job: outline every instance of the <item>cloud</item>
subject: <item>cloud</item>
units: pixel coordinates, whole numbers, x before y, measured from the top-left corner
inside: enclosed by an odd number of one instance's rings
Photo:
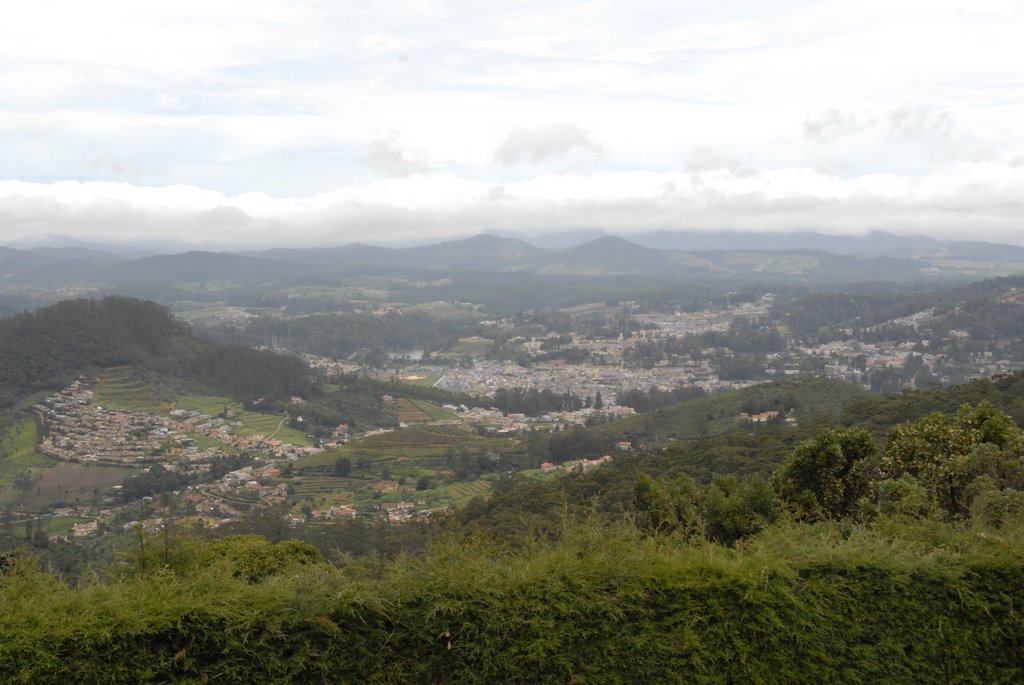
[[[185,186],[153,188],[121,183],[0,184],[0,222],[8,243],[43,235],[62,235],[79,240],[127,243],[178,240],[197,246],[228,248],[336,244],[359,241],[385,243],[449,239],[491,230],[506,230],[531,235],[543,230],[574,230],[582,226],[621,234],[649,230],[693,229],[714,231],[751,230],[778,232],[809,229],[836,234],[862,234],[872,230],[950,238],[1023,243],[1019,218],[1024,215],[1024,168],[981,161],[927,176],[873,174],[844,179],[803,168],[777,168],[739,176],[726,169],[664,172],[604,172],[588,174],[549,174],[499,185],[448,174],[421,175],[378,180],[305,197],[276,197],[260,193],[232,195]]]
[[[831,109],[814,118],[806,119],[803,124],[803,132],[805,137],[824,142],[829,142],[860,133],[870,128],[875,124],[872,120],[864,120],[858,117],[843,113],[835,109]]]
[[[429,165],[401,146],[394,140],[379,139],[371,142],[361,160],[375,170],[388,176],[405,176],[428,170]]]
[[[936,219],[936,230],[1004,226],[998,206],[968,205],[959,218],[941,206],[979,196],[976,192],[922,194],[933,182],[991,184],[994,197],[1004,199],[1006,176],[979,171],[1024,156],[1024,52],[1019,48],[1024,12],[1003,0],[954,3],[833,0],[777,4],[694,1],[682,13],[670,2],[594,3],[529,0],[481,9],[469,0],[354,3],[276,0],[180,0],[174,3],[57,0],[20,6],[0,31],[0,178],[37,182],[45,193],[23,197],[41,212],[38,224],[22,213],[16,224],[0,224],[0,241],[32,229],[104,235],[101,214],[129,240],[133,220],[150,237],[181,223],[191,241],[275,241],[285,225],[302,241],[356,239],[359,226],[386,240],[406,229],[432,236],[509,225],[528,232],[567,225],[727,227],[731,225],[820,226],[844,230],[912,224],[914,212]],[[859,195],[832,197],[817,191],[833,184],[829,171]],[[214,219],[200,212],[231,206],[253,221]],[[880,179],[889,179],[909,197],[889,199]],[[49,182],[75,178],[82,186],[73,193]],[[92,184],[114,180],[131,181],[132,190]],[[634,190],[621,198],[615,183]]]
[[[701,146],[690,151],[687,161],[686,170],[692,172],[699,172],[725,170],[738,175],[749,175],[754,172],[739,160],[716,149],[706,146]]]
[[[958,128],[952,116],[947,112],[918,108],[904,107],[892,111],[887,118],[888,130],[889,137],[895,139],[911,139],[948,140],[958,133]]]
[[[509,134],[494,152],[495,161],[508,165],[513,165],[524,161],[535,164],[555,158],[561,157],[573,151],[578,151],[583,153],[600,154],[602,149],[591,137],[587,131],[576,125],[569,123],[560,123],[536,128],[516,128]]]

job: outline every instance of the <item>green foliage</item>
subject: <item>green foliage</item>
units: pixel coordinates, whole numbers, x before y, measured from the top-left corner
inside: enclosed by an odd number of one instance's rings
[[[775,477],[776,486],[782,498],[811,515],[819,512],[827,517],[840,518],[854,513],[860,499],[867,493],[869,482],[868,466],[876,451],[871,436],[866,431],[854,429],[831,429],[798,445]]]
[[[709,540],[724,544],[731,545],[744,538],[754,535],[776,520],[779,515],[779,505],[774,491],[768,482],[755,476],[741,478],[726,475],[718,477],[706,488],[703,500],[703,510]]]
[[[215,566],[228,569],[232,576],[251,582],[258,582],[275,575],[279,575],[297,566],[322,563],[322,557],[315,546],[299,540],[285,540],[274,544],[258,534],[230,536],[205,543],[193,543],[183,556],[191,567]]]
[[[534,543],[518,553],[486,538],[439,539],[428,555],[385,563],[349,561],[333,572],[314,562],[280,567],[256,582],[242,574],[226,573],[220,563],[193,566],[187,573],[153,572],[108,583],[90,578],[72,587],[22,557],[7,558],[0,576],[0,680],[11,683],[101,682],[106,683],[174,682],[260,683],[305,682],[616,683],[620,682],[765,683],[783,682],[1012,683],[1024,678],[1019,652],[1024,623],[1015,602],[1024,592],[1024,539],[1020,526],[1003,530],[1001,538],[966,536],[952,528],[905,527],[879,531],[803,525],[773,528],[744,548],[729,550],[713,545],[695,546],[667,537],[645,538],[627,528],[570,527],[558,543]],[[249,540],[231,541],[234,556],[248,560]],[[198,546],[196,556],[214,558],[221,554]]]
[[[864,390],[845,382],[821,378],[802,378],[757,385],[741,389],[688,400],[606,424],[595,429],[600,433],[641,438],[644,442],[660,444],[671,438],[683,440],[697,438],[707,434],[719,434],[732,432],[737,429],[740,412],[778,410],[793,414],[802,425],[812,425],[816,422],[836,422],[842,417],[844,404],[867,394]]]
[[[946,515],[961,518],[969,515],[972,499],[983,490],[1024,489],[1024,436],[1008,417],[989,403],[983,403],[974,408],[964,404],[954,415],[934,413],[917,422],[900,424],[892,430],[879,466],[880,479],[896,479],[906,476],[914,479],[924,487],[936,504]]]
[[[774,491],[766,481],[757,477],[718,476],[706,487],[684,476],[674,480],[654,479],[644,474],[637,474],[633,502],[638,528],[649,533],[681,535],[690,541],[703,539],[731,546],[741,539],[756,534],[779,517],[779,507]]]
[[[1024,393],[1024,371],[975,381],[931,391],[907,391],[882,397],[868,396],[852,400],[846,405],[842,422],[846,425],[854,425],[869,430],[876,438],[880,438],[900,422],[915,421],[935,412],[952,413],[965,404],[977,405],[985,401],[993,404],[1018,424],[1024,423],[1024,404],[1020,401]]]
[[[107,297],[101,300],[67,301],[0,321],[0,406],[11,403],[31,392],[59,387],[78,374],[117,366],[132,365],[162,374],[188,379],[233,396],[243,398],[262,396],[285,397],[292,393],[307,394],[311,388],[308,368],[301,360],[249,349],[201,341],[191,336],[187,326],[173,317],[169,310],[156,303],[121,297]]]
[[[669,533],[682,530],[686,536],[703,535],[705,526],[700,506],[702,495],[699,487],[692,479],[681,477],[674,480],[654,479],[644,474],[639,474],[636,479],[634,494],[634,505],[637,512],[636,521],[641,530],[657,533]]]
[[[437,322],[416,314],[388,317],[375,316],[371,314],[354,314],[317,313],[289,318],[265,315],[247,322],[244,327],[225,326],[208,328],[204,333],[215,338],[251,345],[268,345],[272,340],[286,349],[342,359],[364,349],[392,350],[396,351],[416,348],[434,350],[444,348],[448,340],[462,332],[454,322]]]

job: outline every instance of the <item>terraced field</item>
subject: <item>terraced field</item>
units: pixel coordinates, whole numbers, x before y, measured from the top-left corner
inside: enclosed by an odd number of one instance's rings
[[[406,398],[400,398],[396,400],[397,417],[399,422],[405,424],[419,422],[426,422],[431,420],[431,416],[411,400]]]
[[[360,449],[377,449],[381,450],[429,448],[446,448],[468,443],[479,442],[486,442],[486,438],[474,435],[466,429],[460,426],[423,426],[408,428],[370,436],[359,441],[355,446]]]
[[[414,404],[419,410],[428,415],[430,419],[435,421],[442,420],[448,420],[459,419],[455,413],[424,400],[413,399],[409,401]]]
[[[447,486],[447,490],[452,503],[458,506],[462,506],[477,496],[485,495],[490,491],[491,483],[485,480],[477,480],[469,482],[455,483]]]
[[[174,408],[174,403],[178,397],[173,387],[162,379],[153,378],[144,380],[130,367],[109,368],[93,387],[94,393],[93,404],[111,409],[160,415],[165,415]]]
[[[484,493],[490,490],[490,482],[483,480],[470,481],[472,482],[457,483],[447,486],[448,493],[454,498],[471,497]]]
[[[355,491],[366,488],[372,482],[364,479],[314,475],[294,478],[291,482],[295,496],[301,497],[315,495],[333,494],[338,497],[351,497]]]
[[[235,427],[236,434],[244,436],[258,433],[268,436],[276,432],[275,438],[290,444],[302,446],[310,445],[311,441],[302,432],[281,424],[283,415],[248,411],[238,402],[224,396],[189,394],[180,394],[170,379],[156,378],[143,379],[131,367],[120,367],[107,370],[94,387],[94,404],[113,409],[142,412],[157,415],[166,415],[174,409],[188,409],[211,415],[217,415],[229,408],[242,425]]]

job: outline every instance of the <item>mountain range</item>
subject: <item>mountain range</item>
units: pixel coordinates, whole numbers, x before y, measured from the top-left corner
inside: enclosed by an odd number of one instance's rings
[[[280,248],[262,251],[230,252],[193,251],[138,257],[132,254],[85,246],[20,249],[0,247],[0,291],[21,288],[72,288],[113,289],[179,287],[205,290],[241,286],[345,283],[360,276],[419,278],[466,272],[481,272],[573,277],[632,276],[655,280],[676,279],[722,283],[747,281],[816,282],[967,280],[1024,272],[1024,247],[874,233],[860,237],[829,236],[821,234],[711,234],[691,232],[642,234],[632,240],[605,235],[568,247],[541,247],[519,238],[483,234],[464,239],[400,248],[355,244],[323,248]]]

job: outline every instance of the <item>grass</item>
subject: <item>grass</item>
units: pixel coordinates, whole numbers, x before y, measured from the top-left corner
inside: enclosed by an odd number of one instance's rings
[[[24,468],[47,465],[53,462],[35,450],[39,441],[38,425],[33,418],[24,417],[17,420],[10,425],[0,438],[0,459],[16,467]]]
[[[399,398],[396,403],[397,417],[400,423],[411,423],[458,419],[457,414],[424,400],[403,398]]]
[[[441,378],[440,374],[433,372],[426,374],[420,374],[414,378],[401,378],[401,382],[416,386],[431,387]]]
[[[69,505],[80,502],[88,503],[110,491],[111,486],[119,484],[138,471],[130,467],[74,464],[66,462],[61,462],[47,470],[41,479],[19,498],[19,506],[29,510],[41,511],[54,506]]]
[[[189,409],[198,411],[204,414],[217,415],[223,412],[226,407],[236,411],[240,409],[241,405],[227,397],[204,395],[185,395],[176,399],[174,403],[176,409]]]
[[[421,411],[429,416],[431,420],[451,420],[459,418],[455,413],[424,400],[413,399],[409,400]]]
[[[235,418],[241,425],[235,427],[235,433],[244,436],[260,433],[267,437],[276,432],[274,437],[283,442],[299,446],[307,446],[312,444],[311,440],[302,432],[280,424],[284,416],[245,410],[239,402],[223,396],[196,394],[178,394],[167,381],[149,382],[139,379],[129,367],[109,370],[95,387],[94,404],[115,409],[165,415],[176,409],[196,410],[203,414],[219,415],[227,408],[235,414]]]
[[[240,422],[242,426],[236,427],[235,432],[241,435],[251,435],[259,432],[265,436],[269,436],[274,433],[282,423],[285,417],[278,415],[244,411],[236,415],[236,420]]]
[[[13,486],[13,482],[18,476],[26,473],[32,477],[37,477],[44,472],[45,468],[55,463],[52,459],[38,453],[36,449],[39,440],[38,429],[35,419],[21,411],[14,410],[0,414],[0,427],[4,427],[0,436],[0,501],[7,502],[17,498],[20,494]]]
[[[286,443],[298,446],[307,446],[312,445],[312,441],[301,431],[290,427],[287,423],[286,417],[279,415],[247,411],[243,410],[235,417],[242,425],[235,427],[235,432],[240,435],[251,435],[259,432],[268,438],[272,436],[276,439]]]
[[[93,404],[110,409],[132,412],[139,412],[160,415],[165,415],[173,409],[177,394],[175,390],[162,382],[152,381],[145,381],[137,376],[133,370],[127,367],[120,367],[107,371],[93,387],[94,393]]]
[[[409,428],[373,435],[361,440],[353,446],[362,449],[376,449],[389,450],[411,448],[445,448],[474,443],[483,443],[488,440],[456,426],[423,426]]]
[[[75,524],[82,523],[93,520],[89,518],[73,516],[58,516],[47,519],[44,519],[36,524],[41,525],[47,534],[64,536],[69,534]]]
[[[412,498],[426,501],[429,507],[451,504],[459,506],[490,490],[490,482],[482,480],[444,485],[451,473],[444,469],[445,457],[452,449],[478,454],[491,450],[498,452],[506,450],[514,444],[513,440],[479,436],[456,426],[425,426],[421,425],[367,437],[353,444],[306,457],[295,463],[296,478],[291,481],[297,498],[311,497],[333,501],[347,500],[353,496],[363,506],[374,506],[380,498],[368,488],[371,483],[385,477],[413,484],[421,477],[429,477],[435,486],[427,490],[386,495],[380,501]],[[350,459],[354,467],[358,459],[367,459],[370,464],[364,471],[356,468],[354,477],[339,478],[331,472],[337,460],[343,457]]]
[[[472,337],[459,339],[459,343],[446,352],[446,355],[451,356],[467,355],[475,357],[482,357],[493,344],[493,341],[485,338]]]
[[[446,486],[448,496],[450,497],[451,503],[457,506],[461,506],[478,496],[485,495],[490,491],[491,483],[485,480],[475,480],[477,481],[454,483]]]

